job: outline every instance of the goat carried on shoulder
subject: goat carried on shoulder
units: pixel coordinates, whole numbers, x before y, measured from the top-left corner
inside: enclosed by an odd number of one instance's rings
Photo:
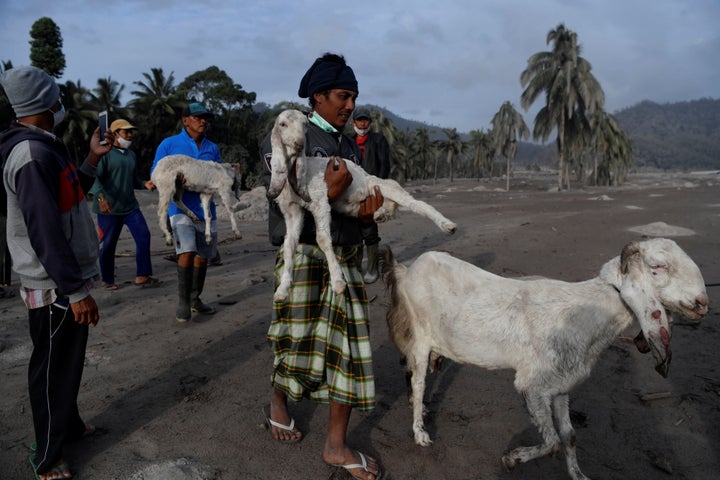
[[[202,161],[186,155],[174,154],[165,157],[159,160],[151,176],[152,181],[159,193],[158,206],[158,217],[160,229],[164,234],[167,245],[172,245],[172,235],[167,226],[167,213],[171,199],[189,217],[196,222],[201,220],[181,201],[184,190],[199,192],[203,209],[205,224],[205,239],[208,245],[211,241],[211,221],[210,202],[215,194],[220,197],[230,218],[232,229],[237,239],[241,237],[234,213],[248,206],[238,201],[238,194],[241,184],[240,164],[228,164],[211,161]]]
[[[548,279],[511,279],[498,276],[444,253],[430,252],[423,254],[408,267],[396,262],[390,250],[386,249],[383,269],[391,298],[387,318],[393,343],[406,358],[411,377],[414,438],[417,445],[428,446],[432,443],[423,423],[423,399],[429,359],[440,356],[490,369],[512,368],[516,371],[514,386],[523,396],[533,421],[543,437],[543,443],[532,447],[518,447],[502,456],[502,461],[509,470],[521,463],[564,450],[568,472],[574,480],[588,479],[580,470],[576,457],[575,436],[569,413],[569,392],[588,377],[599,356],[622,331],[637,320],[642,330],[634,341],[641,352],[652,351],[658,373],[667,377],[671,355],[670,345],[671,333],[670,311],[696,321],[708,312],[708,297],[700,270],[688,255],[672,240],[656,238],[627,244],[620,255],[604,264],[598,276],[587,281],[572,283]]]
[[[342,294],[346,286],[340,266],[333,252],[330,231],[331,209],[349,216],[358,217],[360,203],[373,193],[377,185],[385,200],[382,207],[374,213],[374,220],[379,223],[393,218],[398,204],[433,221],[441,231],[452,234],[456,231],[456,225],[427,203],[415,199],[395,181],[370,175],[352,161],[345,162],[352,176],[352,183],[339,198],[330,205],[327,198],[327,185],[324,180],[324,172],[327,162],[305,157],[305,137],[308,119],[302,112],[295,110],[284,110],[277,118],[271,133],[271,179],[267,194],[269,198],[276,201],[285,219],[286,231],[283,247],[283,257],[284,263],[280,283],[274,295],[275,302],[284,302],[287,298],[291,283],[294,258],[304,220],[303,209],[308,209],[315,219],[317,244],[326,256],[333,290],[337,294]]]

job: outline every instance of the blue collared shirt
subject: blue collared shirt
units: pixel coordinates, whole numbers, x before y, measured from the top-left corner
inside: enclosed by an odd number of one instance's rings
[[[183,129],[180,133],[174,136],[164,139],[157,148],[155,158],[151,170],[152,174],[159,160],[169,155],[178,154],[187,155],[200,160],[221,162],[220,151],[216,144],[204,137],[199,148],[193,138]],[[204,216],[200,200],[199,194],[195,192],[191,192],[186,190],[183,195],[182,200],[185,205],[197,215],[199,219],[204,220]],[[175,202],[171,202],[168,213],[171,216],[178,214],[185,214],[176,206]],[[211,216],[214,221],[216,218],[216,214],[215,203],[211,201]]]

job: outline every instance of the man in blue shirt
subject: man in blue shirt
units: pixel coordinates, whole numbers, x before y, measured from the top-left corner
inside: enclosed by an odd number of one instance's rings
[[[216,210],[214,202],[210,204],[212,220],[211,224],[212,242],[206,245],[204,231],[204,215],[198,193],[185,190],[181,201],[199,218],[199,222],[195,222],[176,206],[175,202],[171,203],[168,213],[174,237],[177,260],[179,301],[175,319],[182,323],[189,321],[193,312],[204,314],[214,314],[216,309],[200,301],[200,295],[203,291],[209,258],[215,258],[217,251],[217,239]],[[183,130],[177,135],[164,139],[158,146],[152,168],[151,174],[160,159],[168,155],[181,154],[205,161],[221,162],[220,151],[216,144],[206,138],[206,132],[210,121],[215,116],[199,103],[190,103],[183,109],[182,116]]]

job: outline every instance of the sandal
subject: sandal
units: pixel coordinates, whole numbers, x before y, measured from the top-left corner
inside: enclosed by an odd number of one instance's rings
[[[118,285],[114,284],[109,284],[105,282],[102,282],[101,285],[103,289],[110,291],[114,291],[119,289]]]
[[[361,452],[357,451],[361,461],[361,463],[347,464],[344,465],[340,464],[331,464],[331,466],[345,469],[348,474],[354,479],[359,480],[363,480],[351,472],[351,470],[361,469],[365,471],[364,472],[374,476],[374,480],[381,480],[382,476],[382,471],[378,464],[378,472],[374,475],[368,468],[367,459],[365,455]]]
[[[134,285],[138,287],[154,287],[159,285],[163,282],[162,281],[156,278],[148,276],[147,279],[141,282],[134,282]]]
[[[292,417],[289,425],[285,425],[278,422],[274,421],[270,418],[270,408],[271,407],[267,406],[262,408],[263,414],[265,418],[265,422],[268,429],[272,432],[272,428],[274,427],[284,431],[290,433],[297,435],[299,432],[301,436],[285,440],[277,439],[273,434],[273,438],[274,438],[281,443],[288,444],[296,443],[300,441],[303,437],[301,431],[295,428],[295,422]]]
[[[45,472],[43,473],[38,473],[35,461],[38,455],[34,453],[29,456],[29,460],[33,470],[36,480],[53,479],[70,479],[73,477],[68,464],[62,460]]]

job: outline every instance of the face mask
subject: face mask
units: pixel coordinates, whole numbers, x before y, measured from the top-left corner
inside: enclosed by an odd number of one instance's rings
[[[119,137],[118,136],[117,141],[121,148],[126,149],[130,148],[132,142],[131,140],[127,140],[121,137]]]
[[[354,126],[353,125],[354,130],[358,136],[363,136],[369,132],[370,130],[370,128],[369,127],[365,129],[360,129]]]
[[[53,112],[53,128],[57,127],[60,123],[64,120],[66,111],[65,112],[64,106],[61,102],[59,110],[55,112]]]

